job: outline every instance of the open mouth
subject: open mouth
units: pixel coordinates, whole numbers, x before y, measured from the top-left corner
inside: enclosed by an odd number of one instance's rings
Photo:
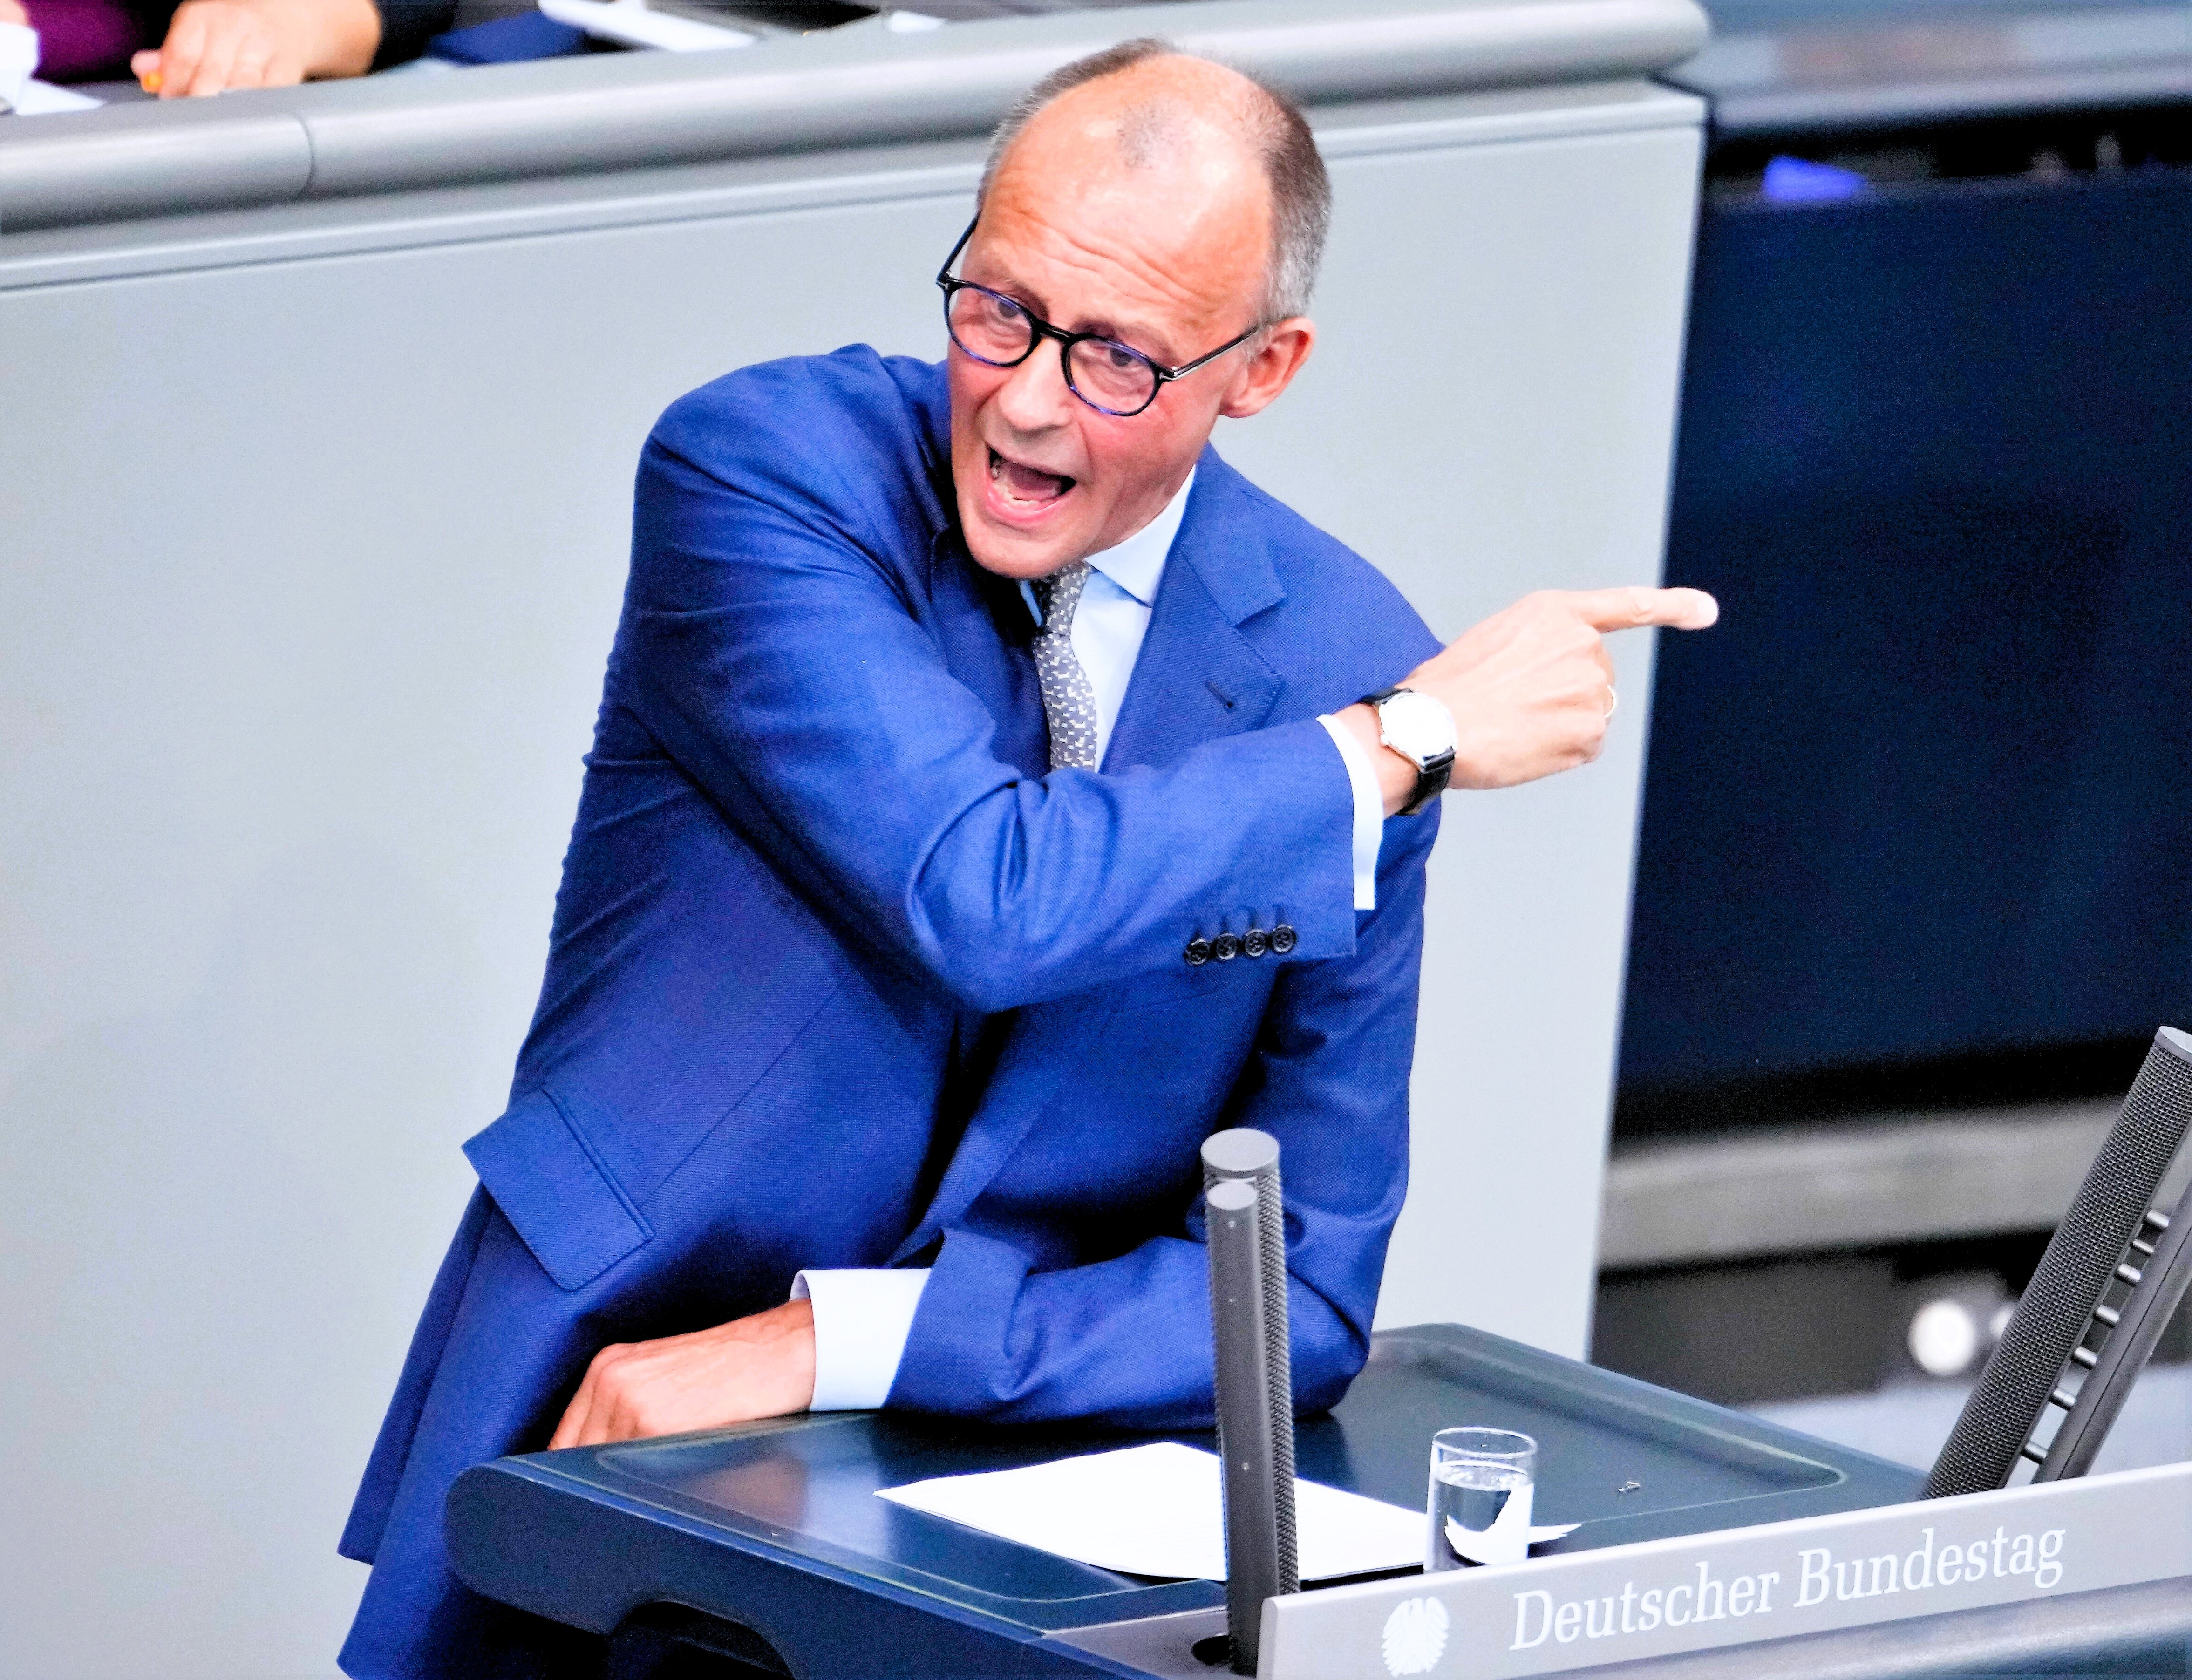
[[[993,448],[989,450],[990,477],[993,486],[1008,506],[1031,511],[1054,503],[1072,489],[1076,481],[1070,477],[1051,473],[1006,459]]]

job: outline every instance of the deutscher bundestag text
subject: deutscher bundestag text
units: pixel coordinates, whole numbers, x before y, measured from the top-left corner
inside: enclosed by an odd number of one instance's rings
[[[1697,1563],[1694,1577],[1646,1586],[1626,1581],[1618,1594],[1557,1602],[1547,1590],[1516,1591],[1513,1650],[1531,1649],[1550,1639],[1561,1643],[1648,1633],[1660,1627],[1771,1614],[1781,1609],[1904,1592],[1927,1592],[1993,1578],[2029,1576],[2036,1589],[2051,1589],[2062,1579],[2064,1529],[2013,1534],[1998,1526],[1991,1536],[1936,1546],[1934,1527],[1922,1530],[1922,1545],[1908,1553],[1840,1558],[1827,1546],[1801,1549],[1785,1572],[1767,1570],[1723,1578],[1713,1576],[1709,1563]]]

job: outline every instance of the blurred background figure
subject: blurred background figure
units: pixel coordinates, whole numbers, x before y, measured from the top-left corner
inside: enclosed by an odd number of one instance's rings
[[[456,12],[455,0],[189,0],[178,6],[167,0],[0,0],[0,21],[27,25],[39,32],[41,77],[59,83],[83,83],[134,76],[163,98],[203,96],[237,89],[286,86],[308,80],[353,77],[415,57],[431,37],[448,26]]]

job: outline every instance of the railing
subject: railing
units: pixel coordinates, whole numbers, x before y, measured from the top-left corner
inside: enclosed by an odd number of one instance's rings
[[[1155,33],[1270,78],[1310,102],[1430,94],[1490,87],[1604,79],[1663,70],[1690,56],[1706,39],[1707,24],[1694,0],[1499,0],[1475,4],[1401,0],[1190,0],[1190,3],[970,23],[921,34],[813,35],[719,53],[599,55],[233,95],[181,106],[135,104],[0,129],[0,232],[311,199],[986,133],[1027,86],[1071,59],[1139,33]]]

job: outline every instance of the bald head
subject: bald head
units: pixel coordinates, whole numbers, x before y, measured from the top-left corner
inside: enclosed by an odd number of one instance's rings
[[[1167,243],[1192,230],[1237,240],[1246,220],[1258,225],[1252,249],[1262,256],[1252,305],[1258,321],[1270,323],[1304,312],[1314,283],[1328,218],[1329,184],[1305,123],[1290,101],[1249,77],[1211,61],[1174,52],[1162,41],[1134,40],[1065,66],[1033,88],[1005,118],[994,137],[981,190],[985,207],[999,186],[1053,194],[1140,191],[1160,213],[1152,216],[1151,237]]]

